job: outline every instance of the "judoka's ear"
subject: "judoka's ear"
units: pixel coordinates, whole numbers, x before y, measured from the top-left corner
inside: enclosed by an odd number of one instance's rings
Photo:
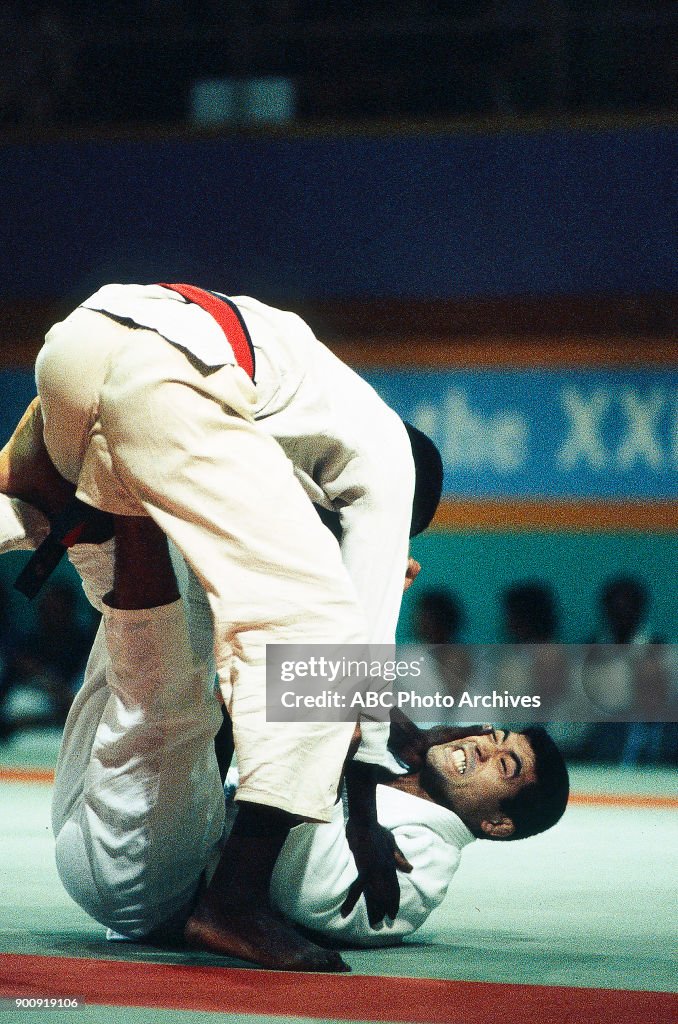
[[[513,821],[509,817],[501,815],[497,815],[489,819],[483,819],[480,826],[482,831],[486,837],[494,839],[508,839],[515,831],[515,826]]]

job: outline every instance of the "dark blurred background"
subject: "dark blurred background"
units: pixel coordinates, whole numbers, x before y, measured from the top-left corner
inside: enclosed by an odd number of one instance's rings
[[[674,105],[678,12],[672,0],[516,0],[511,4],[482,0],[373,0],[365,4],[343,0],[329,4],[305,0],[100,0],[95,4],[74,0],[6,0],[0,11],[0,37],[3,54],[0,117],[5,125],[84,125],[112,123],[178,123],[191,120],[196,83],[210,79],[285,79],[290,85],[286,100],[295,118],[342,120],[580,114],[615,111],[666,111]]]

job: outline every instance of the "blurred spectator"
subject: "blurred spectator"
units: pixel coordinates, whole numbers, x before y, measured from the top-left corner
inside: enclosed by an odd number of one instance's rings
[[[592,751],[598,758],[618,760],[625,764],[634,764],[640,761],[657,762],[663,758],[665,745],[669,740],[670,731],[664,723],[650,720],[662,715],[672,697],[666,647],[660,638],[652,634],[648,626],[649,594],[644,584],[632,577],[621,577],[607,583],[600,594],[601,629],[586,657],[582,675],[582,683],[587,694],[602,711],[629,720],[597,727],[591,736]]]
[[[416,688],[418,694],[425,695],[451,695],[457,700],[459,695],[468,688],[474,672],[473,660],[469,646],[459,644],[459,635],[464,616],[460,605],[453,593],[443,589],[431,589],[420,592],[415,605],[413,623],[413,629],[416,641],[428,646],[422,655],[422,677]]]
[[[526,582],[511,586],[502,594],[503,631],[508,643],[502,649],[497,662],[494,685],[498,691],[506,690],[513,695],[540,695],[542,709],[547,713],[554,711],[567,695],[569,688],[569,671],[566,653],[557,642],[558,622],[554,595],[547,586],[538,582]]]
[[[423,643],[440,645],[456,643],[463,621],[463,615],[459,602],[449,591],[441,589],[430,589],[422,592],[417,599],[414,612],[413,628],[417,640]]]
[[[7,659],[3,707],[6,733],[36,726],[62,726],[74,695],[81,682],[93,635],[92,625],[82,625],[78,617],[78,593],[69,582],[56,582],[46,589],[39,600],[36,610],[37,618],[35,628],[15,641]]]
[[[630,577],[622,577],[607,583],[601,592],[600,603],[604,630],[610,642],[618,644],[644,644],[651,642],[645,629],[649,600],[646,588],[642,583]]]
[[[504,619],[504,632],[509,642],[518,644],[541,643],[551,643],[554,639],[557,626],[557,620],[554,597],[546,585],[539,583],[524,583],[514,585],[505,591],[502,597],[502,604]]]

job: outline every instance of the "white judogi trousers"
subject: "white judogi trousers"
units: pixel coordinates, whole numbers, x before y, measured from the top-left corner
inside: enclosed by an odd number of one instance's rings
[[[201,634],[188,628],[181,600],[160,609],[132,611],[103,607],[104,616],[91,653],[84,682],[69,713],[59,755],[52,806],[56,864],[62,883],[76,903],[98,922],[130,938],[141,938],[160,925],[182,927],[193,906],[202,871],[218,853],[224,820],[224,799],[213,742],[223,717],[214,693],[211,652],[200,650]]]
[[[224,699],[233,721],[236,752],[241,775],[239,799],[274,806],[314,820],[329,821],[343,762],[353,730],[353,724],[267,723],[265,712],[265,643],[361,643],[365,641],[364,619],[334,539],[320,522],[280,446],[253,422],[256,389],[243,370],[233,364],[209,369],[153,331],[127,326],[98,312],[80,307],[50,331],[36,363],[37,383],[43,409],[47,450],[60,473],[76,485],[79,498],[102,510],[125,515],[150,515],[173,541],[204,588],[213,617],[215,665]]]

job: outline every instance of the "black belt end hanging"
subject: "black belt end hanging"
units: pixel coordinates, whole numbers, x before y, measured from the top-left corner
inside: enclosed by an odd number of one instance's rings
[[[82,502],[74,497],[66,508],[52,519],[50,533],[34,552],[15,581],[14,588],[31,600],[38,594],[45,582],[55,570],[68,548],[79,542],[100,543],[110,538],[113,534],[113,523],[112,516]]]

